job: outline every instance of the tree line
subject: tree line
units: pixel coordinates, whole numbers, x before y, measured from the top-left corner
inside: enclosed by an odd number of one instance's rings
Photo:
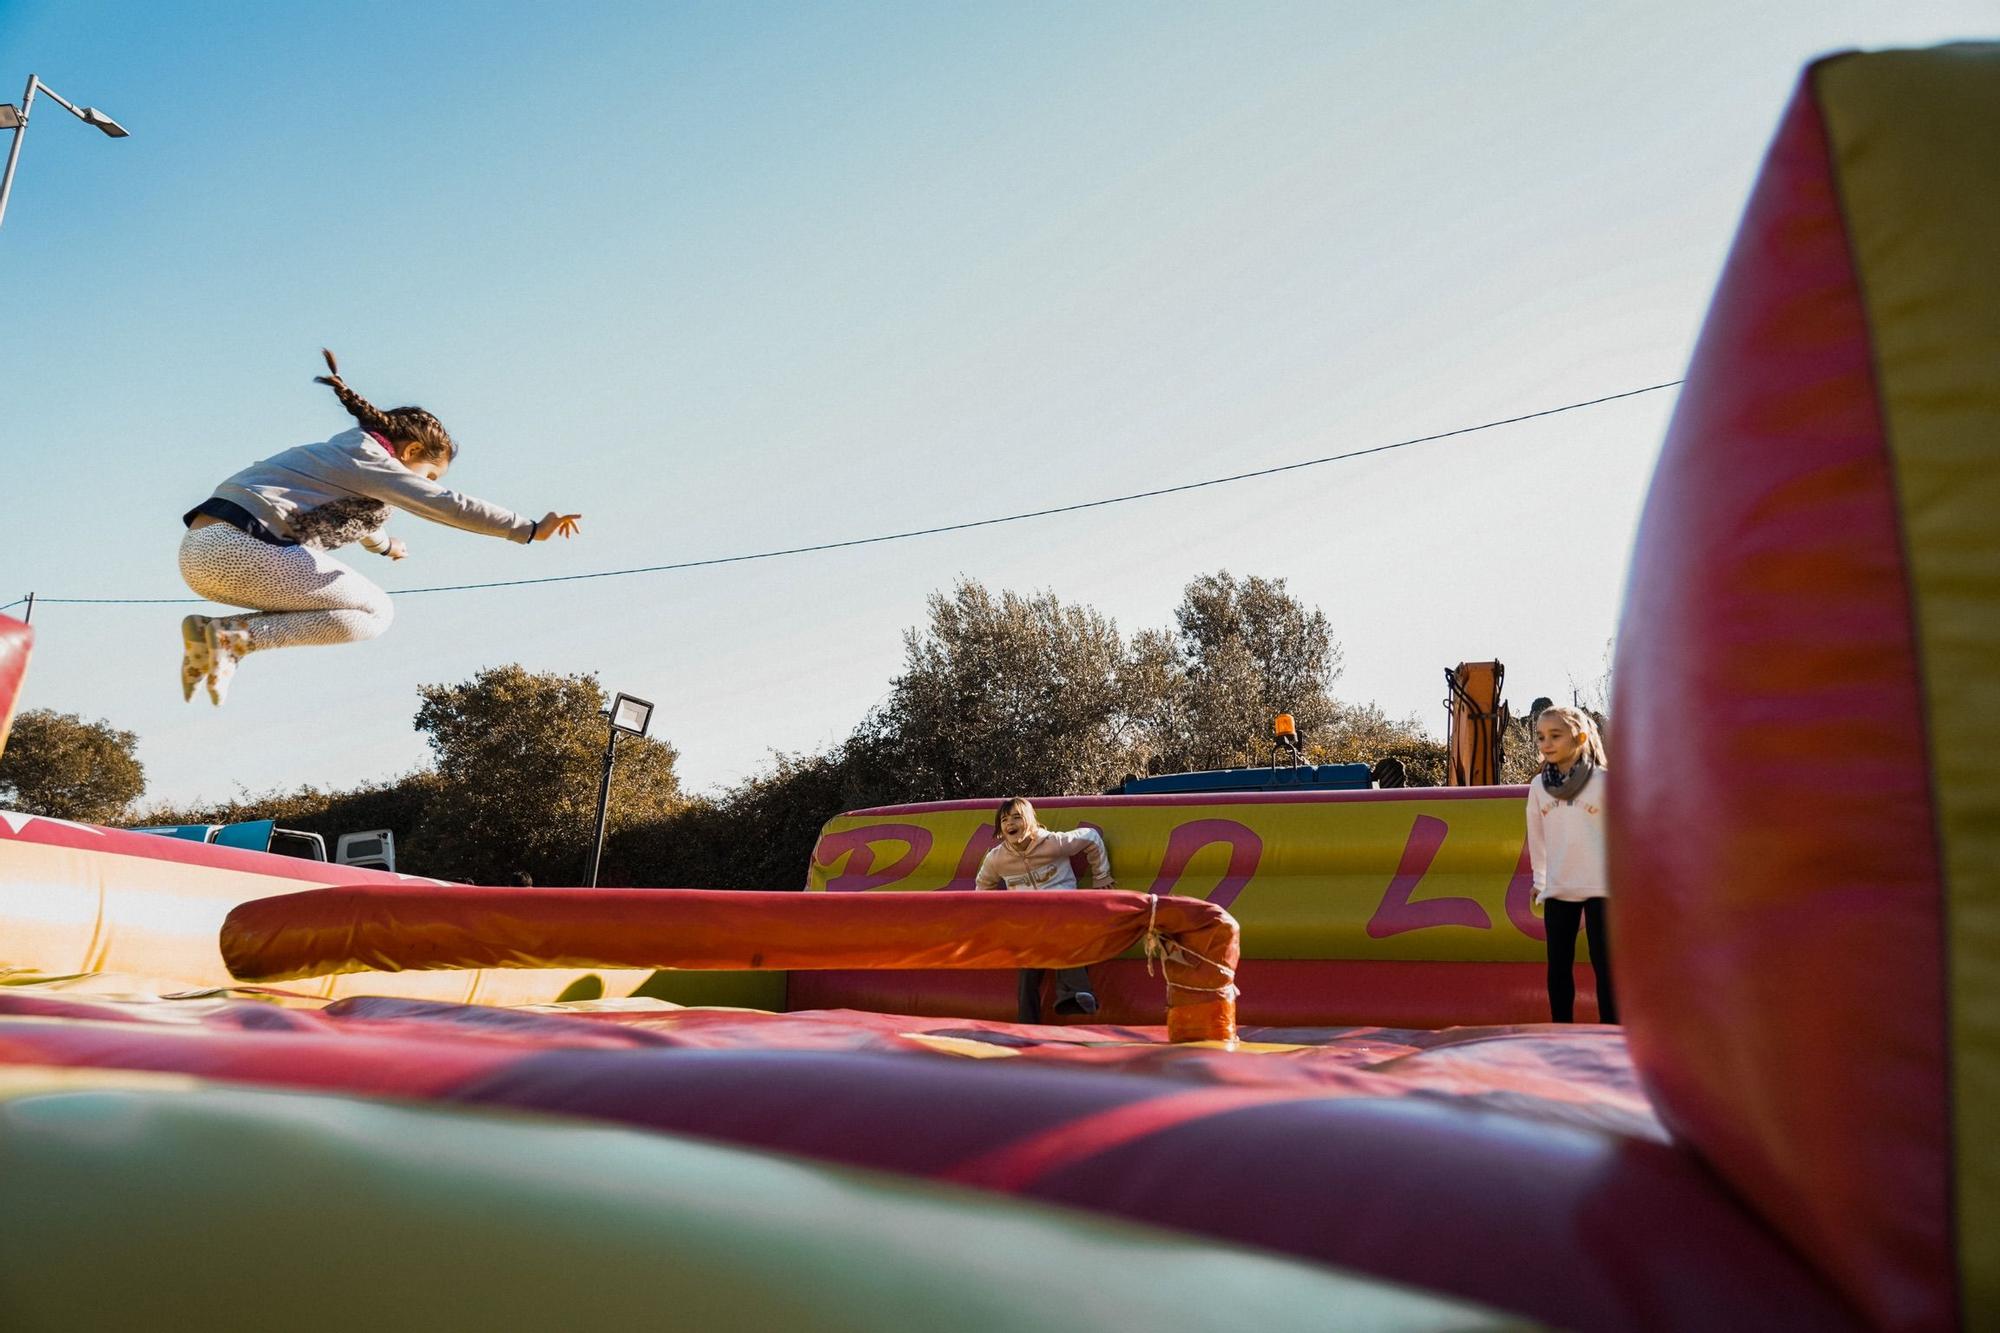
[[[1308,763],[1399,761],[1415,786],[1442,782],[1446,751],[1415,718],[1390,719],[1376,705],[1339,700],[1334,690],[1343,657],[1324,614],[1290,595],[1282,578],[1236,577],[1223,570],[1190,581],[1169,625],[1125,635],[1096,609],[1046,593],[993,592],[969,578],[929,596],[925,623],[905,631],[903,664],[886,697],[840,742],[816,753],[774,754],[760,773],[716,793],[684,792],[670,742],[627,738],[620,746],[602,879],[612,884],[781,889],[799,887],[820,826],[838,811],[872,805],[1018,793],[1041,795],[1102,792],[1135,775],[1268,763],[1272,716],[1292,713]],[[309,785],[217,803],[137,807],[144,786],[133,734],[46,709],[23,712],[0,764],[0,805],[93,823],[223,823],[266,818],[325,836],[383,827],[395,832],[400,871],[472,882],[570,884],[587,879],[604,742],[606,696],[593,674],[536,673],[511,665],[486,669],[467,682],[421,686],[413,724],[429,744],[431,762],[410,773],[340,791]],[[1524,782],[1537,766],[1526,721],[1514,722],[1503,740],[1503,779]]]

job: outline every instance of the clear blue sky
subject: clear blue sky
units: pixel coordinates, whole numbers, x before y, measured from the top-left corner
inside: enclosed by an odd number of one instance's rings
[[[1678,378],[1761,153],[1804,60],[1831,50],[1987,35],[1991,3],[1557,4],[978,4],[112,3],[0,0],[0,99],[15,100],[30,71],[133,131],[116,143],[40,102],[0,237],[0,457],[5,461],[0,596],[185,596],[174,567],[179,515],[238,465],[346,424],[313,373],[323,343],[365,395],[435,410],[465,447],[452,484],[523,511],[583,510],[583,540],[521,548],[399,518],[412,560],[352,556],[389,589],[664,563],[942,524],[1290,462]],[[25,700],[136,730],[154,796],[178,798],[389,776],[422,760],[414,689],[501,663],[598,672],[607,686],[649,696],[694,788],[839,740],[885,692],[927,594],[960,576],[1095,604],[1129,631],[1166,622],[1188,578],[1220,568],[1279,577],[1328,614],[1347,653],[1339,693],[1438,725],[1444,666],[1498,656],[1517,702],[1596,680],[1615,623],[1635,521],[1672,392],[1283,478],[947,537],[681,573],[401,600],[390,634],[368,645],[253,657],[225,710],[179,701],[177,607],[45,607]]]

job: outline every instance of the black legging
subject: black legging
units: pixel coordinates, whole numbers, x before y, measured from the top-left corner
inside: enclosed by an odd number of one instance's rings
[[[1020,969],[1017,987],[1017,1021],[1026,1024],[1038,1024],[1042,1022],[1040,996],[1046,971],[1042,969]],[[1056,992],[1058,1007],[1065,1000],[1090,991],[1090,981],[1087,968],[1059,969],[1056,974]]]
[[[1552,898],[1544,898],[1544,921],[1547,938],[1547,985],[1553,1022],[1573,1023],[1575,986],[1573,972],[1576,937],[1580,922],[1586,932],[1595,978],[1600,1022],[1618,1023],[1607,922],[1607,899],[1599,897],[1576,902]]]

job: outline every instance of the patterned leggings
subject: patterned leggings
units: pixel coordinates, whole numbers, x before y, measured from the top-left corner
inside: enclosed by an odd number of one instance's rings
[[[378,586],[321,550],[299,546],[278,546],[256,539],[225,523],[216,523],[187,531],[179,547],[179,570],[190,589],[211,600],[261,613],[231,619],[250,631],[254,649],[347,643],[375,638],[387,629],[394,615],[389,598]]]

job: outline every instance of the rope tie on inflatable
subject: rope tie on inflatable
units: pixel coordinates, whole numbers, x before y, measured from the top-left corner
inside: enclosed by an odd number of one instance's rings
[[[1234,983],[1235,969],[1210,959],[1168,937],[1156,927],[1159,895],[1149,895],[1149,918],[1143,941],[1143,946],[1148,976],[1155,976],[1155,962],[1160,963],[1159,973],[1168,989],[1210,993],[1226,999],[1235,999],[1242,993]],[[1187,965],[1192,961],[1206,966],[1225,979],[1222,986],[1201,986],[1173,980],[1165,975],[1168,963]]]

